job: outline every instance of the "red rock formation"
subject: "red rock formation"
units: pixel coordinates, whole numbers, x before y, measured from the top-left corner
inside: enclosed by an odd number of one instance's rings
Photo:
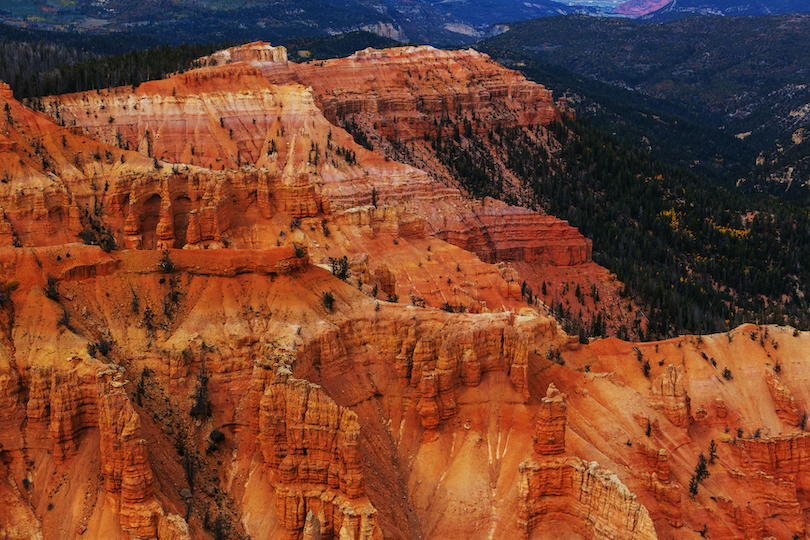
[[[800,415],[794,399],[790,391],[785,385],[781,383],[777,377],[771,370],[767,370],[765,378],[771,395],[772,396],[777,414],[783,421],[792,426],[798,426],[800,421]]]
[[[746,488],[746,507],[737,506],[730,498],[720,507],[731,516],[737,526],[747,534],[757,534],[765,525],[765,520],[777,520],[793,534],[802,534],[805,529],[795,477],[788,475],[784,477],[777,477],[766,474],[761,471],[753,471],[748,474],[736,469],[729,471],[729,476]]]
[[[294,538],[304,529],[306,516],[310,513],[317,517],[320,526],[318,533],[328,536],[343,537],[342,529],[347,529],[357,539],[381,539],[381,533],[374,520],[375,509],[364,498],[364,481],[358,445],[360,428],[356,414],[345,408],[337,406],[319,386],[292,377],[288,366],[277,364],[274,378],[267,387],[259,404],[258,441],[266,464],[278,483],[275,487],[277,512],[289,537]],[[310,528],[314,527],[310,518]]]
[[[725,402],[722,398],[715,398],[715,407],[716,415],[718,419],[725,419],[727,415],[727,411],[726,407]]]
[[[276,47],[261,41],[251,43],[219,51],[209,56],[200,58],[197,63],[202,66],[217,66],[237,62],[247,62],[251,61],[268,62],[279,62],[286,63],[288,60],[286,48],[282,47]]]
[[[515,126],[546,124],[560,115],[551,98],[551,93],[541,85],[530,82],[517,72],[505,69],[494,62],[486,55],[474,50],[444,51],[429,47],[403,47],[384,50],[365,49],[347,58],[304,64],[269,62],[256,63],[272,84],[287,84],[293,82],[312,87],[325,116],[334,124],[340,119],[352,119],[370,123],[377,122],[387,137],[405,142],[422,139],[425,132],[433,131],[433,119],[444,116],[509,119]],[[508,113],[495,105],[506,104]],[[484,134],[487,128],[478,126]],[[447,127],[448,136],[452,128]]]
[[[253,164],[273,172],[259,174],[258,187],[248,183],[246,201],[257,194],[263,217],[269,217],[271,203],[292,217],[309,217],[332,210],[347,210],[371,202],[372,189],[381,203],[397,204],[424,218],[435,236],[475,253],[485,261],[513,260],[571,266],[591,260],[591,243],[563,221],[491,200],[473,204],[463,200],[458,191],[428,177],[423,171],[389,161],[355,144],[351,136],[333,125],[338,119],[370,114],[367,124],[409,126],[397,140],[424,143],[424,129],[432,128],[435,115],[444,112],[527,126],[544,124],[560,116],[546,89],[498,65],[476,51],[440,51],[429,47],[365,51],[351,58],[304,65],[285,63],[281,51],[260,43],[227,50],[206,63],[215,66],[140,85],[134,95],[128,87],[100,93],[73,94],[43,100],[44,109],[64,123],[80,125],[95,138],[169,161],[221,169]],[[125,245],[133,248],[172,247],[171,224],[179,218],[173,203],[181,196],[191,200],[191,213],[198,212],[195,196],[171,187],[169,197],[164,195],[158,240],[141,239],[142,204],[155,195],[155,189],[130,198]],[[201,229],[201,240],[218,242],[228,223],[217,222],[208,233]],[[442,86],[402,84],[417,75],[442,78]],[[197,219],[203,224],[203,213],[188,219],[192,239],[197,240]],[[361,68],[367,89],[358,92],[357,72]],[[108,115],[86,114],[98,110],[106,110]],[[174,248],[187,244],[176,238]],[[350,162],[344,157],[347,150],[353,154]]]
[[[685,387],[685,378],[681,366],[667,365],[666,370],[653,381],[650,398],[650,406],[655,409],[660,410],[668,420],[677,426],[687,426],[692,420],[690,409],[690,400]]]
[[[53,451],[55,460],[59,463],[74,455],[79,443],[79,438],[82,431],[96,425],[97,419],[97,412],[96,397],[92,381],[89,375],[80,376],[75,369],[66,373],[59,371],[53,371],[50,387],[51,391],[49,408],[50,412],[50,434],[53,441]],[[33,418],[42,417],[42,412],[37,411],[33,413]]]
[[[473,252],[486,262],[509,261],[524,261],[531,264],[547,264],[561,266],[575,266],[591,260],[592,242],[584,238],[566,222],[550,216],[539,216],[534,212],[517,207],[512,207],[488,198],[475,205],[469,214],[463,216],[461,221],[450,224],[447,230],[440,231],[438,236],[452,244]]]
[[[158,512],[161,506],[154,497],[153,475],[149,462],[145,439],[141,438],[141,428],[139,416],[134,410],[127,396],[121,390],[114,388],[122,383],[112,382],[112,388],[102,390],[99,405],[99,428],[101,439],[102,472],[104,473],[106,494],[112,499],[114,507],[119,514],[122,528],[136,538],[157,538]]]
[[[534,449],[537,454],[545,456],[563,454],[565,450],[566,408],[564,397],[552,383],[548,388],[546,396],[542,398],[534,435]]]
[[[810,434],[804,433],[794,433],[789,435],[752,439],[738,439],[733,448],[741,454],[744,466],[754,469],[779,478],[793,478],[797,475],[803,476],[810,474]]]
[[[749,539],[760,540],[766,537],[764,522],[761,516],[751,507],[750,503],[743,507],[736,504],[731,500],[720,496],[718,499],[718,505],[731,519],[738,528],[742,531],[744,538]]]
[[[652,539],[658,538],[647,510],[614,474],[602,468],[595,462],[582,461],[576,458],[549,458],[538,464],[532,461],[522,463],[520,467],[521,474],[518,486],[518,517],[519,529],[523,538],[531,537],[532,530],[541,525],[543,520],[573,520],[573,524],[567,525],[575,531],[587,531],[590,537],[599,539],[622,538]]]
[[[571,528],[582,531],[586,530],[595,538],[631,537],[636,538],[657,538],[648,511],[613,473],[602,468],[595,462],[582,461],[577,458],[558,457],[565,452],[566,406],[564,396],[552,382],[541,402],[534,434],[534,449],[539,461],[522,462],[519,467],[520,475],[518,486],[518,530],[522,538],[531,538],[533,530],[542,526],[543,521],[560,521],[577,524]]]
[[[88,537],[207,538],[203,512],[229,517],[235,535],[257,538],[509,538],[554,533],[613,538],[669,538],[708,525],[711,537],[737,538],[747,531],[788,538],[805,532],[803,508],[809,507],[805,435],[788,433],[774,409],[808,401],[805,385],[791,383],[791,395],[761,376],[773,352],[740,335],[751,326],[723,335],[634,344],[608,339],[581,346],[562,334],[557,324],[520,301],[520,264],[537,267],[538,285],[552,264],[589,264],[590,244],[563,223],[489,200],[471,203],[424,172],[363,149],[330,121],[351,120],[373,136],[375,117],[387,141],[409,141],[427,152],[423,134],[446,112],[448,130],[467,115],[504,115],[525,126],[557,114],[544,91],[474,52],[444,53],[424,48],[365,53],[319,66],[285,65],[279,51],[257,45],[231,54],[242,61],[142,85],[133,98],[131,89],[53,98],[44,105],[64,122],[70,110],[99,138],[137,148],[149,157],[93,141],[20,106],[0,89],[14,119],[0,143],[0,164],[10,180],[0,184],[0,243],[29,248],[0,247],[1,284],[11,299],[0,318],[0,536],[11,536],[22,520],[39,520],[46,539],[77,530]],[[807,335],[777,328],[783,381],[805,381]],[[683,499],[685,481],[710,440],[726,441],[694,501]],[[189,415],[202,361],[211,372],[206,387],[213,407],[210,418]],[[77,243],[78,235],[105,225],[119,245],[138,249],[110,252]],[[188,482],[174,444],[182,433],[199,469],[192,498],[179,494]],[[95,370],[115,376],[123,365],[133,382],[99,388]],[[329,274],[329,257],[350,259],[348,284]],[[271,84],[265,77],[312,77],[313,89]],[[87,346],[104,338],[113,344],[108,357],[90,358]],[[705,350],[735,373],[731,382],[699,354]],[[475,251],[486,261],[516,259],[518,263],[494,267],[437,236]],[[57,278],[59,301],[44,298],[47,274]],[[651,362],[651,378],[643,376],[633,346]],[[738,429],[772,438],[731,440]],[[704,420],[691,425],[690,398],[701,411]],[[29,159],[34,139],[42,140],[43,156]],[[156,249],[170,248],[171,272]],[[435,73],[435,92],[425,82],[430,69]],[[388,295],[401,295],[403,304],[382,301]],[[156,151],[177,164],[153,160]],[[532,446],[538,452],[519,468]],[[359,67],[381,75],[369,80]]]
[[[657,473],[652,473],[649,477],[649,482],[646,487],[652,494],[658,504],[658,509],[671,527],[675,528],[679,528],[683,527],[683,518],[681,502],[681,488],[677,483],[666,481],[661,481],[658,477]]]

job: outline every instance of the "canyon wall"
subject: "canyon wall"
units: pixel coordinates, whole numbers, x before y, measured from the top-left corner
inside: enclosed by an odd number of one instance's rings
[[[350,58],[300,65],[287,62],[282,49],[260,44],[232,48],[202,61],[207,67],[140,85],[136,90],[129,87],[41,99],[39,106],[62,125],[79,127],[92,138],[163,161],[226,170],[250,166],[269,170],[267,203],[261,189],[257,192],[260,207],[273,206],[293,217],[324,215],[374,203],[397,205],[424,219],[431,234],[478,255],[484,261],[511,260],[569,266],[591,261],[591,242],[561,220],[490,200],[474,203],[463,198],[449,177],[438,181],[434,174],[395,161],[360,146],[338,125],[357,116],[369,125],[394,126],[412,133],[408,137],[421,141],[437,116],[480,118],[483,132],[502,122],[525,127],[540,127],[561,116],[548,90],[497,64],[477,51],[442,51],[426,47],[361,52]],[[196,206],[179,199],[176,188],[161,196],[160,219],[194,223]],[[148,249],[182,245],[183,236],[171,237],[164,231],[165,238],[143,244]],[[156,193],[139,195],[132,210],[140,216],[143,197]],[[129,215],[131,235],[137,237],[137,225]],[[131,238],[127,246],[139,246],[137,238]]]

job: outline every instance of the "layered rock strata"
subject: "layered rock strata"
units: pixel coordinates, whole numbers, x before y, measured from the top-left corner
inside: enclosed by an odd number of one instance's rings
[[[106,492],[121,520],[121,527],[135,538],[157,538],[157,516],[161,506],[154,497],[153,474],[149,464],[146,440],[141,437],[141,428],[139,415],[135,412],[129,399],[124,392],[117,388],[120,382],[112,381],[111,388],[102,390],[99,405],[99,425],[102,462],[101,466],[105,481]]]
[[[783,384],[779,380],[775,374],[770,370],[766,371],[765,379],[776,409],[777,415],[786,423],[795,427],[799,425],[800,421],[800,415],[794,399],[789,389]]]
[[[534,435],[534,449],[537,454],[546,456],[563,454],[565,450],[566,408],[563,394],[551,383],[548,388],[546,396],[542,398]]]
[[[665,371],[653,381],[650,399],[650,406],[655,409],[660,410],[671,423],[677,426],[686,426],[692,421],[690,401],[686,388],[686,379],[681,366],[667,365]]]
[[[617,538],[650,539],[657,538],[653,523],[646,509],[618,478],[615,474],[601,467],[595,462],[583,461],[574,457],[563,457],[565,446],[566,407],[564,397],[552,383],[541,402],[535,435],[535,458],[520,464],[520,476],[518,484],[518,529],[522,538],[532,538],[532,531],[543,526],[543,521],[560,520],[567,524],[556,527],[570,527],[587,532],[592,538],[603,539]]]
[[[365,51],[347,59],[300,65],[286,62],[280,48],[254,44],[227,50],[203,62],[211,66],[139,86],[137,90],[127,88],[42,99],[41,107],[63,124],[80,126],[93,138],[163,160],[221,170],[250,165],[270,171],[252,194],[264,215],[272,204],[294,218],[350,209],[373,203],[396,204],[423,218],[433,235],[475,253],[485,261],[512,260],[572,266],[591,260],[591,242],[562,220],[490,200],[470,204],[459,192],[416,168],[391,161],[356,144],[350,135],[335,125],[355,114],[367,116],[366,124],[411,126],[409,137],[422,142],[424,130],[431,128],[436,114],[487,119],[482,131],[499,121],[526,127],[543,125],[560,115],[547,90],[500,66],[476,51],[441,51],[428,47]],[[199,241],[218,243],[229,223],[205,216],[216,215],[228,193],[212,194],[201,208],[190,193],[179,196],[176,188],[137,195],[127,215],[127,246],[146,249],[197,245]],[[160,214],[156,239],[141,240],[142,205],[148,201],[150,214]],[[415,83],[422,77],[442,79],[442,86]],[[171,234],[172,223],[189,230]],[[358,85],[357,74],[362,72],[365,83]],[[399,116],[407,110],[415,117]]]
[[[319,538],[354,538],[358,540],[380,540],[382,535],[375,519],[376,510],[364,496],[364,483],[359,444],[360,426],[355,413],[334,403],[319,386],[292,377],[288,366],[277,364],[274,378],[265,391],[259,404],[258,443],[274,483],[277,513],[289,538],[298,538],[301,531],[308,529]]]

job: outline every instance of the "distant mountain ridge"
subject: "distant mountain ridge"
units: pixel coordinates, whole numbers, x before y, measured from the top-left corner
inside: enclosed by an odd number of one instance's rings
[[[596,8],[583,8],[549,0],[535,0],[528,2],[517,0],[464,0],[455,2],[387,0],[300,0],[293,3],[250,0],[238,2],[224,0],[202,3],[186,0],[146,0],[142,2],[78,0],[74,2],[0,2],[0,21],[26,28],[101,33],[127,32],[152,37],[160,43],[212,42],[265,40],[276,43],[292,37],[325,36],[363,30],[403,42],[409,41],[439,45],[470,43],[486,36],[492,24],[580,12],[597,12]]]
[[[648,14],[660,10],[672,2],[669,0],[630,0],[619,5],[612,13],[635,17]]]
[[[804,0],[783,0],[767,1],[733,0],[629,0],[615,9],[613,13],[635,17],[651,18],[655,20],[677,18],[696,15],[737,16],[751,16],[774,15],[792,13],[804,13],[810,11],[810,5]]]
[[[203,3],[191,0],[145,0],[141,2],[128,2],[123,0],[46,2],[38,0],[34,2],[0,1],[0,22],[26,28],[104,34],[124,32],[152,38],[148,46],[197,42],[241,42],[261,40],[277,43],[289,38],[327,36],[363,30],[402,42],[426,43],[439,46],[468,44],[503,31],[502,24],[574,13],[655,20],[669,20],[694,15],[766,15],[807,12],[810,8],[804,0],[777,0],[773,2],[742,0],[630,0],[614,8],[610,3],[565,3],[552,0],[414,0],[298,0],[294,2],[259,0],[216,0]]]

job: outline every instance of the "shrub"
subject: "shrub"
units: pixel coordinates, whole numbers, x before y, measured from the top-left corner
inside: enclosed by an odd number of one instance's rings
[[[293,243],[294,256],[297,258],[302,258],[306,256],[307,252],[306,248],[297,243]]]
[[[330,258],[331,269],[334,276],[344,281],[348,280],[349,274],[349,265],[347,257],[345,255],[340,258]]]
[[[110,342],[103,338],[102,338],[97,345],[97,349],[99,353],[103,356],[107,356],[111,352],[112,346]]]
[[[694,499],[698,491],[698,484],[710,476],[707,466],[707,462],[703,453],[701,453],[693,475],[690,480],[689,487],[689,492],[692,498]]]
[[[0,307],[6,306],[11,304],[11,297],[9,292],[7,288],[0,283]]]
[[[710,441],[709,452],[709,459],[708,457],[709,464],[713,464],[716,462],[717,456],[717,447],[715,442],[713,439]]]
[[[225,436],[221,431],[215,428],[210,434],[209,437],[211,441],[217,444],[224,441],[226,437]]]
[[[60,298],[57,283],[58,285],[57,279],[48,275],[45,289],[45,293],[46,297],[54,301],[58,302]]]
[[[200,419],[210,417],[212,413],[212,407],[209,398],[207,383],[209,378],[207,372],[204,361],[202,361],[200,370],[197,375],[197,386],[193,397],[194,403],[190,411],[190,415],[195,418]]]
[[[176,267],[171,259],[168,251],[163,251],[161,259],[158,265],[161,271],[166,273],[170,273],[174,271]]]
[[[322,294],[322,302],[325,308],[331,313],[334,309],[335,299],[333,294],[331,292],[325,291]]]

